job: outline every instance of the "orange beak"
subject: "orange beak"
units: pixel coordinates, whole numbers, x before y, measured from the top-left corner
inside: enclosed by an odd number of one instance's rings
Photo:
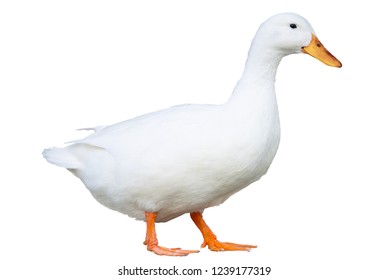
[[[322,62],[327,65],[335,67],[342,67],[342,66],[341,62],[326,49],[314,34],[312,34],[312,39],[309,45],[305,47],[302,47],[302,51],[307,54],[308,54]]]

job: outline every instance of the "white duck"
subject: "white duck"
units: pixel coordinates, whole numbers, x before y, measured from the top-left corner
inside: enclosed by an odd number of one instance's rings
[[[280,125],[274,84],[277,67],[284,56],[296,53],[307,53],[330,66],[341,67],[341,63],[323,47],[307,20],[297,14],[285,13],[273,16],[261,25],[252,42],[242,77],[237,84],[230,99],[223,105],[182,105],[144,115],[109,126],[96,128],[93,134],[64,148],[52,148],[44,151],[43,156],[51,163],[68,169],[83,182],[95,199],[105,206],[139,220],[145,220],[147,224],[146,241],[147,249],[159,255],[172,255],[181,256],[199,251],[176,248],[171,249],[159,246],[155,229],[155,222],[166,222],[188,212],[204,237],[203,246],[215,251],[230,250],[249,250],[255,246],[221,242],[217,240],[215,235],[203,220],[202,213],[204,209],[221,204],[232,195],[261,178],[267,171],[277,151],[280,137]]]

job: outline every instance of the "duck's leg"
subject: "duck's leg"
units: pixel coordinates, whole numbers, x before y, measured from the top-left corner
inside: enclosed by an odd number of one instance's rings
[[[221,242],[217,240],[216,236],[208,226],[205,222],[201,213],[197,212],[194,212],[190,214],[190,215],[193,221],[199,229],[201,232],[204,238],[204,243],[203,241],[202,247],[208,246],[209,249],[213,251],[248,251],[253,248],[256,248],[257,246],[250,245],[238,244],[226,242]]]
[[[155,222],[157,217],[157,213],[155,212],[145,212],[146,221],[147,227],[146,234],[146,238],[144,244],[148,246],[147,247],[148,250],[153,252],[158,255],[177,256],[185,256],[191,253],[196,253],[200,251],[196,250],[183,250],[179,248],[167,248],[159,246],[155,228]]]

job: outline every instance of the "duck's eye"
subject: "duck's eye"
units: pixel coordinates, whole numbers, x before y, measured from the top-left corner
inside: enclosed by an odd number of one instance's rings
[[[291,25],[290,23],[290,28],[294,29],[297,28],[297,25],[293,23]]]

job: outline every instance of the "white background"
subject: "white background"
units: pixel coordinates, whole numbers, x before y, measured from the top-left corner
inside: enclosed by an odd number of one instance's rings
[[[388,98],[387,15],[382,1],[355,2],[327,1],[87,1],[2,1],[0,5],[0,61],[1,193],[0,212],[1,218],[0,249],[1,259],[0,279],[131,279],[116,274],[120,267],[166,268],[199,268],[211,270],[212,266],[271,266],[272,273],[264,279],[389,279],[389,225],[388,134],[389,109]],[[95,201],[78,179],[65,170],[48,164],[41,156],[42,149],[87,135],[73,129],[117,122],[144,113],[182,103],[221,103],[227,100],[241,74],[250,42],[259,25],[271,15],[292,10],[304,16],[312,23],[320,40],[344,65],[342,69],[331,68],[306,55],[296,55],[285,58],[279,68],[276,85],[281,119],[282,137],[278,153],[267,175],[218,207],[206,210],[204,216],[221,241],[256,244],[260,247],[250,252],[232,252],[216,253],[203,248],[200,253],[181,258],[160,257],[148,252],[143,244],[145,224],[104,208]],[[203,238],[187,215],[156,226],[161,246],[198,249]],[[228,279],[253,279],[257,277],[234,276]],[[179,277],[183,279],[207,279],[203,277]]]

